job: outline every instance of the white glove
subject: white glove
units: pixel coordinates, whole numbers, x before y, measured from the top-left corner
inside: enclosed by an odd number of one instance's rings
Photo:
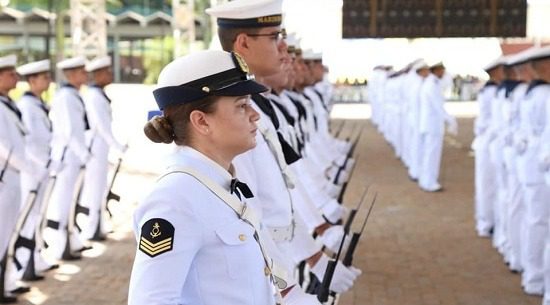
[[[457,122],[455,118],[451,116],[450,115],[447,119],[447,129],[449,133],[456,136],[458,133],[458,126]]]
[[[519,139],[516,142],[516,150],[519,155],[521,155],[526,151],[527,147],[527,139],[523,137]]]
[[[357,269],[355,267],[353,271],[347,268],[339,261],[336,266],[330,286],[330,290],[337,293],[341,293],[345,292],[351,288],[355,280],[360,273],[361,272],[357,273]],[[323,254],[317,263],[310,269],[312,273],[316,276],[319,281],[323,280],[327,267],[329,260],[327,256]]]
[[[86,165],[91,158],[92,157],[91,153],[87,152],[86,153],[79,156],[80,162],[81,160],[82,165]]]
[[[308,294],[303,291],[299,285],[295,285],[285,296],[283,299],[285,305],[321,305],[321,303],[320,303],[315,295]]]
[[[322,207],[321,210],[324,216],[332,223],[336,223],[342,219],[346,212],[346,208],[339,204],[335,199],[332,199]]]
[[[347,161],[345,170],[349,173],[353,167],[356,161],[354,158],[349,158],[351,159],[347,159],[349,160]]]
[[[52,161],[49,166],[48,168],[50,173],[50,176],[55,176],[61,172],[65,166],[63,162],[59,161]]]
[[[318,236],[319,240],[332,252],[337,253],[339,249],[342,239],[344,235],[344,231],[343,227],[339,225],[335,225],[325,230],[321,236]],[[351,237],[347,236],[344,242],[344,244],[342,249],[342,253],[346,253],[345,252],[350,242],[350,238]]]
[[[111,152],[116,159],[121,159],[123,155],[124,155],[128,148],[128,145],[117,145]]]

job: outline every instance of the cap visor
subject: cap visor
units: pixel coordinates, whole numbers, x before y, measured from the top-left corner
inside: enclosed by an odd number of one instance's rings
[[[216,91],[214,95],[221,96],[242,96],[251,94],[255,94],[267,91],[270,89],[258,83],[253,80],[246,80]]]

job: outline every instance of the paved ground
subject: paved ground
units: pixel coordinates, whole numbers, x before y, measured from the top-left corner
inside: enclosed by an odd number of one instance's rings
[[[366,128],[357,150],[360,154],[358,166],[345,198],[346,205],[354,206],[366,184],[372,183],[371,189],[378,191],[378,199],[357,252],[355,264],[363,270],[363,274],[352,291],[342,296],[339,304],[352,305],[523,305],[540,304],[541,298],[524,296],[520,287],[520,276],[509,272],[489,241],[475,236],[473,220],[473,158],[469,155],[468,146],[471,141],[472,119],[460,119],[460,135],[456,140],[450,139],[445,144],[441,182],[445,188],[444,192],[432,194],[420,191],[414,183],[408,180],[405,169],[370,123],[364,120],[349,120],[342,134],[347,135],[355,124],[360,124]],[[147,189],[156,176],[135,171],[132,167],[126,167],[116,187],[123,196],[122,202],[113,207],[115,214],[115,232],[107,243],[96,245],[94,249],[85,253],[88,257],[76,263],[63,265],[61,269],[50,273],[46,281],[38,282],[31,292],[23,296],[21,304],[70,305],[111,305],[126,304],[127,287],[135,248],[135,242],[130,232],[131,212],[137,201]],[[357,218],[359,223],[364,217],[366,209]]]

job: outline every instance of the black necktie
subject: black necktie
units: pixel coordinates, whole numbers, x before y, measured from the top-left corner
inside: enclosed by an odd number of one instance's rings
[[[20,111],[13,101],[9,97],[5,97],[5,99],[0,99],[19,119],[21,122],[22,118],[22,115]]]
[[[235,193],[239,198],[240,200],[241,198],[241,193],[246,198],[254,198],[253,194],[247,184],[243,182],[241,182],[236,178],[235,178],[231,180],[230,186],[230,190],[231,194]]]

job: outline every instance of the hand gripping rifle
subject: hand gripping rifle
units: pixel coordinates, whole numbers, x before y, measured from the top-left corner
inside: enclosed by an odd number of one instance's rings
[[[351,241],[348,247],[342,263],[344,266],[349,267],[352,265],[353,258],[353,254],[357,246],[361,236],[364,231],[366,224],[374,206],[377,197],[377,193],[375,193],[367,214],[360,231],[357,233],[353,233]],[[334,305],[336,301],[336,293],[334,292],[329,293],[333,299],[332,304]]]
[[[337,185],[341,172],[345,170],[349,160],[351,159],[353,155],[357,145],[361,137],[363,131],[363,127],[355,139],[351,147],[346,156],[346,159],[343,164],[339,167],[337,172],[335,176],[334,175],[333,183]],[[348,179],[349,181],[349,176]]]
[[[352,224],[357,213],[360,209],[362,205],[366,198],[370,185],[365,189],[359,202],[356,208],[351,210],[345,225],[344,228],[344,234],[341,241],[339,249],[336,255],[333,260],[329,261],[327,268],[324,275],[322,283],[317,287],[317,292],[318,300],[322,303],[327,302],[329,294],[334,295],[335,294],[331,293],[329,288],[334,275],[335,269],[342,251],[346,238],[349,233]]]

